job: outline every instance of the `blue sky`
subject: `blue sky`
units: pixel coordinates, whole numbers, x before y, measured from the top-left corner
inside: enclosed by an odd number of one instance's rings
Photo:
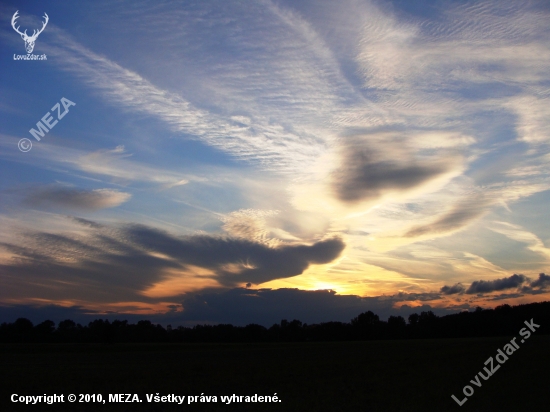
[[[550,9],[545,1],[349,1],[186,1],[2,2],[0,14],[4,23],[0,36],[2,63],[0,121],[0,313],[6,321],[22,312],[41,321],[49,316],[141,316],[183,323],[209,322],[268,323],[286,316],[311,321],[343,320],[369,309],[386,316],[427,309],[440,313],[549,299],[550,224],[547,215],[549,197],[550,89]],[[20,60],[18,55],[26,55],[25,43],[10,24],[16,10],[20,31],[40,29],[46,12],[49,19],[32,52],[48,60]],[[38,141],[29,133],[48,111],[58,123]],[[64,98],[74,103],[61,119],[52,108]],[[33,147],[25,153],[17,148],[21,139],[28,139]]]

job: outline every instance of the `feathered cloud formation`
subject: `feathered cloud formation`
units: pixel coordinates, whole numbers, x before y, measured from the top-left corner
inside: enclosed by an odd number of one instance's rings
[[[437,234],[444,234],[466,227],[472,221],[480,217],[487,212],[488,207],[491,203],[481,195],[475,194],[465,199],[461,200],[454,205],[445,213],[434,220],[426,224],[418,225],[410,229],[405,235],[407,237],[416,237],[424,235]]]
[[[64,295],[71,295],[73,299],[91,301],[95,300],[106,301],[117,299],[139,300],[146,296],[175,296],[195,287],[228,287],[247,283],[256,284],[299,275],[311,265],[320,265],[331,262],[339,256],[346,245],[338,238],[320,240],[311,244],[283,244],[273,247],[243,239],[206,235],[176,236],[157,229],[142,225],[128,225],[120,227],[101,225],[86,219],[69,217],[85,231],[78,234],[58,234],[28,231],[15,243],[3,242],[0,246],[11,255],[11,260],[4,260],[1,265],[3,276],[7,279],[2,299],[12,299],[16,296],[37,299],[59,299]],[[40,279],[48,279],[50,287],[42,288]]]
[[[329,263],[338,257],[345,246],[341,239],[330,239],[318,241],[312,245],[282,245],[276,248],[272,248],[246,240],[227,239],[208,236],[196,236],[181,238],[176,238],[160,231],[142,226],[134,226],[124,230],[125,236],[136,244],[150,251],[165,254],[176,259],[185,265],[192,265],[213,270],[217,275],[217,279],[221,284],[228,285],[247,283],[259,284],[278,278],[284,278],[299,275],[311,264],[318,264]],[[235,271],[227,268],[231,265],[238,265]]]

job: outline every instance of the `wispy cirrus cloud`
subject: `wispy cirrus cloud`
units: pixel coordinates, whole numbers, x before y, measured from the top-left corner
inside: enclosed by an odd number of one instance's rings
[[[47,46],[49,53],[58,56],[67,62],[62,68],[73,73],[97,91],[107,100],[123,109],[139,113],[144,113],[162,120],[169,128],[191,138],[199,139],[209,145],[223,150],[231,155],[257,163],[268,169],[281,171],[290,168],[296,172],[300,166],[310,163],[325,148],[327,135],[321,136],[322,129],[313,118],[302,125],[297,121],[296,112],[303,120],[306,110],[319,119],[319,102],[326,106],[324,112],[328,113],[335,108],[339,99],[335,85],[329,87],[330,75],[319,76],[318,66],[325,64],[313,47],[304,42],[304,36],[311,40],[314,33],[305,28],[306,23],[300,20],[289,11],[280,11],[276,6],[269,4],[263,11],[274,15],[267,28],[256,20],[247,30],[246,37],[241,40],[240,61],[224,62],[223,71],[216,72],[209,68],[210,82],[217,85],[213,95],[222,97],[208,104],[219,105],[213,110],[208,110],[180,94],[172,92],[157,86],[139,74],[95,53],[67,37],[60,29],[53,29],[54,43]],[[248,61],[246,70],[256,70],[257,75],[242,79],[243,61],[249,47],[255,49],[255,58]],[[223,101],[239,102],[240,110],[228,110],[224,105]],[[291,29],[302,33],[298,39],[288,35],[289,24]],[[266,28],[272,36],[253,34],[258,31],[265,33]],[[312,50],[304,55],[303,47]],[[296,65],[303,66],[303,70],[296,70]],[[280,37],[280,42],[274,41],[273,37]],[[289,114],[295,119],[289,123]]]
[[[166,188],[170,188],[186,184],[190,181],[181,174],[160,168],[156,168],[140,162],[131,161],[132,154],[127,152],[122,144],[113,149],[106,149],[85,153],[81,153],[79,157],[75,160],[74,165],[84,172],[90,173],[96,175],[101,175],[109,177],[118,181],[136,181],[157,183]]]
[[[547,248],[542,240],[534,234],[524,229],[520,226],[505,222],[500,221],[494,222],[488,227],[494,232],[499,233],[513,240],[517,241],[526,245],[526,248],[540,255],[546,263],[549,261],[550,255],[550,248]]]
[[[484,214],[488,212],[489,207],[492,206],[492,201],[488,199],[482,194],[475,193],[463,199],[462,199],[454,205],[447,211],[432,221],[428,223],[415,226],[405,233],[405,237],[416,237],[424,235],[436,235],[447,234],[451,232],[465,228],[471,222],[479,218]]]
[[[59,31],[51,51],[73,60],[63,67],[81,77],[109,100],[129,110],[145,113],[163,120],[172,129],[190,135],[236,156],[253,160],[273,170],[291,170],[302,173],[324,152],[338,146],[333,139],[353,124],[339,122],[348,111],[357,113],[359,126],[365,128],[381,125],[379,121],[370,122],[365,116],[374,112],[383,117],[383,123],[404,126],[413,131],[418,128],[438,130],[453,128],[479,108],[478,99],[471,99],[454,84],[480,84],[475,75],[487,75],[486,65],[497,61],[503,73],[514,72],[519,67],[530,67],[532,62],[518,62],[512,50],[524,40],[540,46],[540,32],[527,23],[532,20],[541,31],[541,14],[505,4],[506,17],[493,13],[497,3],[482,7],[473,4],[446,9],[438,22],[406,21],[371,3],[350,7],[358,16],[346,18],[363,24],[351,24],[345,35],[347,41],[357,41],[357,46],[349,57],[355,60],[366,82],[364,87],[374,91],[374,98],[368,99],[351,83],[342,66],[342,55],[314,22],[290,8],[267,2],[246,11],[240,18],[253,23],[243,32],[237,19],[227,18],[241,9],[237,6],[224,8],[224,14],[212,13],[209,22],[220,20],[218,30],[229,38],[237,37],[239,49],[233,56],[224,54],[224,65],[209,60],[208,79],[198,78],[212,92],[213,100],[203,105],[217,108],[200,108],[200,103],[192,103],[194,96],[168,92],[140,75],[67,39]],[[371,161],[361,168],[361,159],[352,159],[342,167],[352,169],[352,175],[365,175],[376,184],[385,182],[398,193],[441,173],[439,165],[416,165],[410,161],[420,154],[411,148],[408,159],[386,160],[385,167]],[[205,31],[199,8],[185,15],[185,31]],[[202,47],[212,46],[206,41],[193,46],[186,40],[181,44],[194,57]],[[161,8],[151,16],[151,30],[157,30],[153,23],[166,17]],[[539,66],[544,64],[548,53],[535,53],[531,56],[540,60]],[[499,44],[510,53],[498,53],[491,49],[492,43]],[[340,166],[332,164],[336,175],[345,174]],[[352,196],[342,189],[335,194],[341,198]],[[236,105],[245,109],[240,113],[227,109]],[[251,18],[253,12],[262,12],[260,21]],[[367,141],[366,150],[376,151],[376,146]],[[404,142],[415,140],[412,135],[403,134]],[[454,21],[468,21],[467,29]],[[381,194],[374,189],[367,195],[374,197]],[[166,40],[182,42],[180,37]],[[503,102],[496,102],[502,109],[506,108]],[[251,70],[256,74],[242,77]],[[483,40],[482,46],[472,39]],[[299,36],[289,36],[288,30]]]
[[[130,199],[131,194],[111,189],[100,189],[86,190],[64,187],[56,187],[52,186],[30,189],[29,188],[23,202],[32,207],[50,207],[60,207],[87,211],[116,207]]]
[[[43,145],[30,152],[23,158],[8,152],[2,153],[9,160],[28,165],[36,165],[53,168],[64,173],[69,173],[88,180],[119,185],[127,185],[131,183],[148,183],[166,189],[187,184],[192,180],[205,180],[206,178],[189,174],[182,170],[169,169],[163,166],[133,159],[133,154],[126,149],[124,145],[118,145],[111,149],[85,150],[78,148],[63,147],[56,144],[51,143]],[[3,135],[6,139],[2,141],[4,147],[8,147],[9,142],[18,142],[13,137]]]

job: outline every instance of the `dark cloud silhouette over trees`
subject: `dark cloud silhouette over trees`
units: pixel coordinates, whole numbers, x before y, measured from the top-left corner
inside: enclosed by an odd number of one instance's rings
[[[264,289],[235,288],[203,290],[187,293],[179,297],[181,304],[167,306],[165,312],[148,316],[152,321],[164,324],[193,324],[201,322],[243,325],[252,323],[267,326],[286,318],[297,318],[308,323],[325,322],[329,320],[340,321],[348,320],[360,313],[370,310],[377,313],[382,320],[392,316],[399,316],[406,318],[415,311],[433,311],[439,315],[453,313],[457,310],[470,309],[468,304],[446,308],[437,308],[429,305],[429,300],[437,299],[440,295],[436,293],[430,294],[408,294],[402,293],[392,296],[361,297],[354,295],[340,295],[331,290],[323,290],[309,291],[297,289]],[[121,314],[111,311],[107,313],[76,306],[70,307],[63,307],[55,305],[38,306],[22,305],[0,307],[0,321],[14,319],[18,317],[26,317],[34,321],[39,321],[45,317],[57,321],[70,318],[82,323],[101,316],[110,319],[120,318]],[[425,300],[426,304],[415,307],[400,303],[407,300]],[[124,318],[133,321],[141,320],[142,314],[124,314]]]
[[[284,319],[268,328],[257,324],[249,324],[245,326],[234,326],[230,324],[182,326],[173,327],[169,325],[165,328],[148,320],[140,320],[135,325],[127,321],[95,319],[84,326],[69,319],[59,322],[56,329],[54,322],[47,320],[35,326],[27,318],[18,318],[14,323],[0,323],[0,342],[21,343],[26,342],[105,343],[128,342],[260,342],[337,341],[418,338],[446,338],[514,335],[524,325],[524,321],[532,319],[537,326],[537,335],[550,334],[550,301],[512,307],[508,305],[502,305],[492,309],[478,308],[474,311],[457,313],[439,317],[431,311],[423,311],[409,315],[407,324],[402,316],[392,316],[386,321],[381,321],[377,315],[371,311],[364,312],[351,319],[350,323],[333,321],[316,324],[306,324],[297,319],[290,321]]]

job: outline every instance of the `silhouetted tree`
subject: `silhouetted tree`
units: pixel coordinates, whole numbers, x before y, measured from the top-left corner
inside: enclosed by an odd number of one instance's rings
[[[281,321],[280,337],[282,341],[299,341],[304,340],[305,336],[304,335],[301,321],[295,319],[289,323],[286,319]]]
[[[114,343],[115,337],[115,329],[108,320],[97,319],[89,323],[88,328],[88,333],[89,337],[87,340],[95,342],[108,343]]]
[[[41,342],[49,342],[53,339],[53,335],[55,331],[55,324],[52,320],[47,320],[39,324],[34,327],[37,340]]]
[[[56,332],[57,336],[61,341],[66,342],[72,342],[79,341],[80,333],[83,327],[79,324],[77,325],[73,320],[67,319],[66,320],[59,322]]]
[[[418,314],[414,313],[410,315],[409,314],[408,321],[409,325],[414,326],[415,326],[418,324],[419,318],[420,318]]]
[[[334,322],[307,325],[296,319],[290,322],[285,319],[267,329],[261,325],[251,324],[241,327],[228,324],[208,325],[197,325],[190,327],[165,328],[148,320],[142,320],[135,324],[130,324],[126,321],[115,320],[111,322],[100,319],[94,320],[84,327],[69,319],[59,322],[56,329],[54,322],[47,320],[35,326],[27,318],[19,318],[12,323],[0,323],[0,342],[108,342],[231,342],[290,341],[319,341],[365,339],[428,338],[442,338],[516,335],[524,325],[524,321],[532,319],[540,326],[536,335],[550,334],[550,301],[517,306],[501,305],[493,310],[478,308],[471,312],[465,311],[440,317],[436,316],[431,310],[408,316],[408,325],[402,316],[390,316],[387,322],[380,321],[378,316],[370,311],[359,314],[348,323]]]
[[[368,339],[379,338],[381,334],[381,323],[378,316],[371,311],[368,311],[360,314],[356,317],[351,320],[351,326],[355,329],[356,335],[359,339]]]
[[[404,318],[400,316],[391,316],[388,318],[387,325],[388,337],[393,339],[400,338],[404,338],[406,333],[406,322]]]
[[[418,327],[419,331],[418,332],[422,337],[427,338],[432,338],[437,336],[438,330],[437,328],[438,324],[438,317],[431,311],[422,311],[418,319]]]

